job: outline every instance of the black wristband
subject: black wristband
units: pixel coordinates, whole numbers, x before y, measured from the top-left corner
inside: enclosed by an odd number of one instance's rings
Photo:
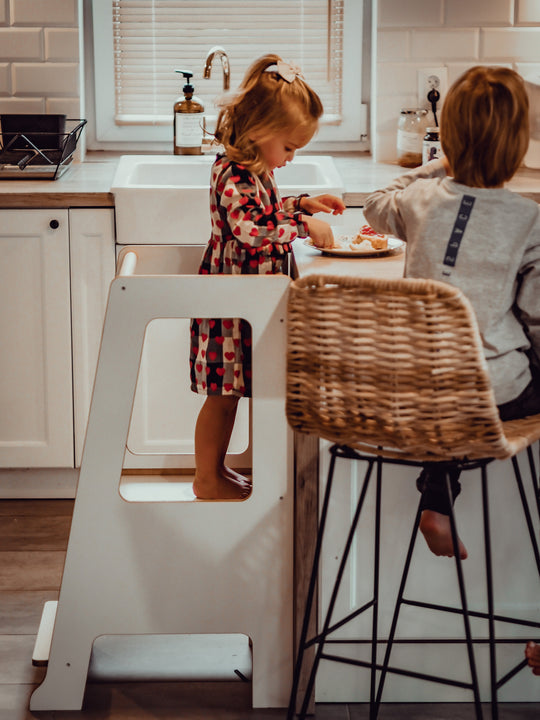
[[[301,199],[304,197],[309,197],[309,193],[304,193],[298,196],[297,197],[297,209],[303,213],[304,214],[310,216],[313,214],[304,209],[302,209],[301,203]]]

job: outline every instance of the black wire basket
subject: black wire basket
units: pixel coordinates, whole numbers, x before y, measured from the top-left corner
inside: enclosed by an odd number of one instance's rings
[[[0,178],[19,179],[39,178],[44,179],[57,179],[67,170],[72,161],[77,144],[83,129],[87,122],[85,119],[67,119],[65,115],[51,114],[1,114],[0,119]]]

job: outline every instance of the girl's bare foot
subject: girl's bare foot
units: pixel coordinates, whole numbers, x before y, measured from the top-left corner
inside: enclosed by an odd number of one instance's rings
[[[223,474],[227,477],[234,480],[239,480],[243,482],[247,482],[251,487],[252,483],[252,479],[244,476],[240,473],[233,469],[227,466],[223,466]]]
[[[454,555],[450,523],[450,518],[447,516],[432,510],[423,510],[420,522],[420,529],[423,534],[429,548],[436,556],[442,556],[453,557]],[[459,555],[462,560],[466,559],[468,556],[467,550],[459,538]]]
[[[528,664],[532,669],[533,674],[540,675],[540,645],[539,645],[532,641],[528,641],[525,651],[525,656],[527,660]]]
[[[200,499],[211,500],[242,500],[248,497],[251,492],[252,487],[246,478],[240,475],[236,479],[223,475],[202,479],[196,475],[193,484],[193,491],[196,497]]]

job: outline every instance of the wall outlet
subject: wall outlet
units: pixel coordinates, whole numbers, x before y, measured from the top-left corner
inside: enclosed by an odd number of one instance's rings
[[[417,71],[418,77],[418,108],[424,108],[431,111],[431,103],[427,96],[431,89],[436,89],[440,94],[440,98],[437,103],[437,110],[439,111],[447,91],[448,85],[447,67],[439,67],[437,68],[422,68]]]

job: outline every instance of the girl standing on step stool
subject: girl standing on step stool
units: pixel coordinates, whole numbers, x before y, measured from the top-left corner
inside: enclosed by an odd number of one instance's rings
[[[299,69],[284,62],[277,55],[269,54],[256,61],[248,71],[237,94],[223,104],[218,117],[215,138],[223,145],[225,152],[218,155],[212,167],[210,198],[212,233],[199,270],[199,274],[280,274],[293,241],[310,235],[314,246],[333,247],[333,235],[329,224],[310,215],[320,212],[341,214],[346,207],[340,198],[331,195],[288,197],[281,199],[272,171],[292,160],[296,150],[306,145],[316,132],[323,109],[320,99],[304,80]],[[192,319],[190,360],[191,390],[207,396],[199,414],[195,430],[195,454],[196,470],[193,486],[194,494],[201,499],[245,499],[251,491],[251,481],[225,465],[225,459],[235,420],[238,402],[241,397],[252,397],[251,328],[247,322],[239,318],[213,319]]]

